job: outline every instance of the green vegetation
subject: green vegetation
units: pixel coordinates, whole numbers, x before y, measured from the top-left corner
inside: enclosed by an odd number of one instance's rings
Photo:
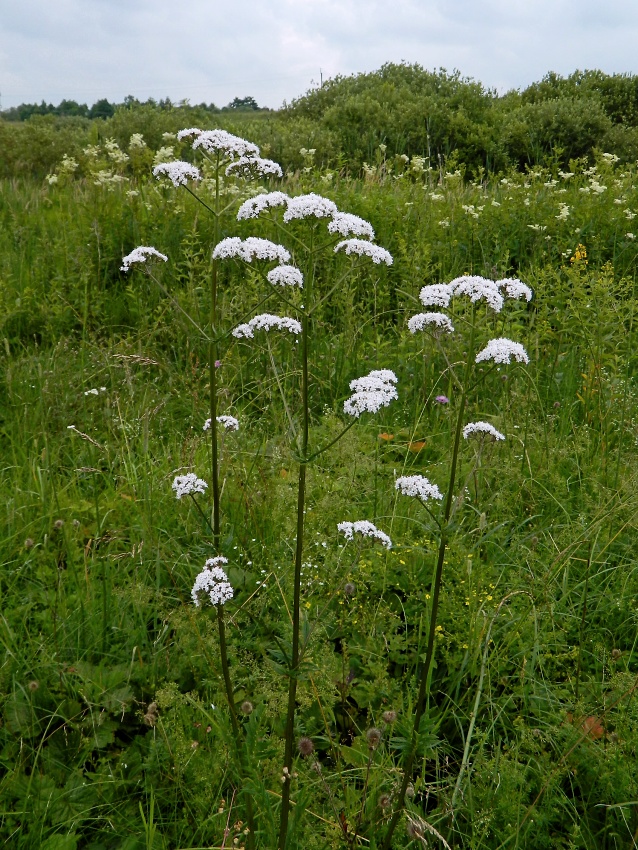
[[[602,140],[631,138],[631,78],[589,74],[548,78],[524,92],[498,97],[454,76],[389,65],[376,74],[331,82],[279,113],[220,113],[220,125],[255,141],[289,171],[275,186],[291,196],[314,191],[371,223],[392,266],[334,253],[324,218],[282,223],[282,211],[237,221],[239,204],[259,191],[252,183],[226,177],[214,155],[207,163],[174,133],[211,118],[193,109],[122,108],[105,121],[41,116],[0,126],[10,159],[0,187],[0,464],[4,502],[0,531],[2,612],[0,838],[7,847],[50,849],[276,847],[289,795],[287,848],[458,846],[475,850],[634,847],[638,837],[638,649],[636,533],[638,468],[636,170],[621,145],[604,148]],[[373,110],[379,84],[387,92],[415,91],[415,103],[434,102],[437,84],[471,136],[506,114],[529,117],[553,139],[551,116],[595,102],[605,133],[577,148],[538,145],[533,155],[485,154],[497,133],[472,149],[441,111],[425,136],[412,111]],[[501,312],[456,296],[449,310],[420,303],[421,288],[467,274],[522,280],[534,290],[532,301],[508,299]],[[274,265],[211,259],[215,243],[256,235],[286,245],[305,274],[305,287],[274,290],[263,277]],[[398,399],[355,420],[343,412],[351,381],[379,368],[396,372]],[[207,558],[223,554],[235,596],[219,609],[193,606],[191,589]],[[236,339],[229,330],[264,311],[293,316],[303,324],[299,345],[288,331]],[[191,192],[150,176],[154,162],[196,160],[204,176]],[[523,344],[530,363],[475,363],[475,353],[500,336]],[[395,477],[419,474],[437,484],[446,499],[425,506],[395,490]],[[407,320],[424,309],[450,313],[456,332],[439,337],[408,331]],[[336,524],[366,519],[392,537],[391,550],[358,535],[348,543]],[[490,443],[458,439],[458,424],[486,420],[507,438]],[[176,500],[171,482],[190,471],[210,482],[206,493]],[[122,258],[139,245],[153,246],[170,259],[121,270]],[[202,430],[212,411],[239,419],[239,432]]]

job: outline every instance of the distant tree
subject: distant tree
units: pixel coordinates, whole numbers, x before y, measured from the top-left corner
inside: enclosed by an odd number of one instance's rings
[[[248,97],[241,98],[235,97],[232,102],[231,101],[225,109],[243,111],[253,111],[261,109],[253,97],[248,96]]]
[[[115,105],[110,103],[107,99],[100,99],[89,109],[89,118],[100,118],[104,119],[112,117],[115,112]]]

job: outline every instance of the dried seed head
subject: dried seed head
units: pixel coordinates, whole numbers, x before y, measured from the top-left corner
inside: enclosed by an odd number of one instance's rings
[[[354,583],[352,582],[347,582],[344,586],[344,592],[346,596],[352,596],[354,595],[356,591],[356,587]]]
[[[253,713],[254,707],[250,701],[246,700],[242,702],[240,709],[244,715],[249,715]]]
[[[387,710],[382,715],[384,722],[388,724],[392,724],[396,722],[397,718],[397,712],[394,710]]]
[[[33,680],[29,682],[27,686],[29,691],[34,692],[38,690],[40,686],[38,681],[34,680]]]
[[[409,784],[406,790],[406,797],[410,799],[414,798],[415,794],[415,790],[413,785]]]
[[[421,831],[416,823],[412,820],[408,820],[406,828],[407,834],[410,839],[421,839],[423,836]]]
[[[60,519],[57,519],[54,523],[54,529],[59,530],[63,528],[64,524],[64,520]]]
[[[300,753],[304,758],[312,754],[314,750],[314,745],[312,741],[309,737],[304,736],[299,739],[298,744],[298,748]]]
[[[369,750],[376,750],[381,740],[382,735],[381,730],[375,727],[371,727],[366,733],[366,737],[368,744]]]
[[[25,549],[30,550],[35,545],[33,539],[31,538],[27,538],[24,543],[24,545]]]
[[[621,656],[621,652],[618,648],[614,648],[611,653],[611,656],[613,660],[617,660]]]
[[[389,794],[385,793],[379,796],[378,803],[379,808],[385,811],[390,807],[391,803],[391,798]]]
[[[147,726],[153,727],[156,725],[158,718],[158,706],[156,702],[153,702],[148,705],[147,711],[143,718],[143,719]]]

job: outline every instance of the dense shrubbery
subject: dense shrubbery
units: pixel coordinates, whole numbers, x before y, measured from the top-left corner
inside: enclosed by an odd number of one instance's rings
[[[86,144],[87,138],[97,141],[113,137],[123,148],[132,133],[143,133],[149,145],[159,147],[163,133],[174,132],[184,126],[209,125],[213,114],[217,125],[243,132],[270,150],[287,171],[304,165],[299,148],[316,149],[317,161],[330,168],[347,167],[352,174],[374,160],[379,144],[387,146],[388,155],[424,156],[433,167],[453,156],[471,173],[556,164],[567,166],[572,157],[593,157],[596,148],[617,154],[624,163],[638,158],[638,76],[608,75],[598,71],[576,72],[565,79],[553,73],[525,89],[500,95],[455,72],[427,71],[417,65],[388,64],[375,72],[331,79],[278,112],[260,111],[252,98],[236,99],[221,111],[212,105],[193,106],[166,101],[141,103],[131,97],[118,107],[101,101],[90,109],[66,100],[57,107],[29,105],[4,114],[0,126],[0,141],[3,149],[2,176],[20,173],[46,174],[56,159],[62,134],[70,156]],[[26,126],[7,120],[29,116]],[[87,121],[99,114],[102,120]]]

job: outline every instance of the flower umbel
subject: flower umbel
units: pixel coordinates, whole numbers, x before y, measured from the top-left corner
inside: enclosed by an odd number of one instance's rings
[[[483,299],[496,312],[500,312],[504,303],[503,297],[494,281],[478,276],[472,276],[466,275],[457,278],[450,282],[449,286],[451,287],[455,296],[460,295],[467,295],[473,303]]]
[[[139,246],[122,259],[121,271],[127,272],[133,263],[145,263],[149,257],[157,257],[165,262],[169,259],[167,256],[157,251],[154,247],[144,246]]]
[[[365,220],[353,214],[342,212],[338,212],[328,224],[328,231],[333,234],[339,234],[345,237],[350,235],[359,236],[365,236],[372,240],[375,234],[371,224]]]
[[[180,476],[176,476],[173,482],[172,487],[178,500],[184,496],[191,495],[195,493],[204,494],[207,488],[207,482],[199,478],[193,473],[187,473],[186,475]]]
[[[216,416],[216,420],[226,431],[239,431],[239,422],[234,416],[227,415]],[[205,422],[203,428],[204,431],[210,430],[211,424],[211,420],[209,417]]]
[[[419,297],[424,307],[431,306],[448,307],[453,294],[453,288],[448,284],[435,284],[426,286],[421,289]]]
[[[290,261],[290,253],[284,246],[274,243],[269,240],[256,237],[249,237],[243,240],[239,237],[228,237],[219,242],[213,251],[213,259],[239,258],[249,263],[254,259],[267,260],[267,261],[278,260],[281,264]]]
[[[334,202],[324,197],[314,193],[310,193],[290,198],[288,202],[287,209],[283,217],[284,222],[289,222],[295,219],[303,219],[312,216],[319,218],[333,217],[338,214],[338,208]]]
[[[297,286],[303,289],[303,274],[299,269],[291,265],[280,265],[267,273],[267,278],[270,283],[274,285],[285,286]]]
[[[285,330],[297,335],[301,333],[302,327],[298,321],[289,317],[281,317],[274,315],[265,313],[253,317],[248,323],[240,324],[232,331],[232,335],[238,338],[254,338],[254,330],[261,330],[269,331],[273,328],[280,330]]]
[[[182,185],[186,185],[189,178],[195,180],[201,179],[201,175],[198,169],[190,163],[180,161],[160,163],[153,168],[153,175],[156,177],[165,176],[170,180],[176,188]]]
[[[476,435],[480,437],[491,437],[493,441],[505,441],[505,436],[488,423],[483,421],[473,423],[469,423],[463,427],[463,438],[468,439],[471,435]]]
[[[510,364],[512,356],[518,362],[529,364],[529,358],[524,348],[521,344],[505,338],[497,338],[489,341],[486,347],[476,355],[475,362],[477,363],[491,360],[499,364]]]
[[[249,156],[259,157],[260,149],[254,144],[244,139],[233,135],[223,130],[217,129],[210,131],[200,131],[197,135],[192,145],[193,149],[201,148],[210,153],[219,154],[234,159]],[[182,134],[178,132],[178,138],[183,138]]]
[[[217,556],[206,561],[203,569],[196,578],[191,593],[194,604],[199,608],[201,604],[200,599],[201,592],[207,594],[212,605],[221,605],[233,598],[233,589],[228,580],[228,576],[220,565],[229,563],[224,556]]]
[[[290,199],[288,195],[280,191],[260,194],[243,202],[239,208],[237,215],[238,220],[254,218],[258,217],[264,210],[274,207],[287,205]]]
[[[403,476],[396,479],[395,483],[395,487],[402,495],[419,498],[423,502],[431,499],[442,500],[443,496],[437,485],[431,483],[426,477],[419,475]]]
[[[392,542],[389,536],[385,533],[377,528],[372,522],[365,520],[361,520],[353,522],[340,522],[337,527],[339,531],[343,533],[346,540],[351,541],[354,539],[354,534],[359,534],[365,537],[369,537],[374,539],[381,543],[387,549],[392,548]]]
[[[377,245],[362,239],[349,239],[338,243],[334,249],[335,253],[343,249],[347,255],[355,254],[361,256],[367,256],[376,264],[384,263],[389,266],[393,264],[393,259],[390,253],[386,250]]]
[[[415,334],[418,331],[424,331],[430,326],[434,326],[433,330],[443,331],[447,333],[451,333],[455,330],[451,321],[447,315],[437,312],[430,312],[428,313],[420,313],[410,318],[408,322],[408,327],[411,333]]]
[[[394,400],[399,398],[394,384],[398,383],[396,376],[391,370],[372,370],[368,375],[351,381],[350,388],[355,393],[344,402],[344,412],[357,418],[364,412],[376,413],[382,407],[386,407]]]
[[[226,176],[236,176],[244,178],[273,177],[283,177],[283,173],[279,164],[269,159],[265,159],[258,157],[249,157],[243,156],[227,166],[226,171]]]

